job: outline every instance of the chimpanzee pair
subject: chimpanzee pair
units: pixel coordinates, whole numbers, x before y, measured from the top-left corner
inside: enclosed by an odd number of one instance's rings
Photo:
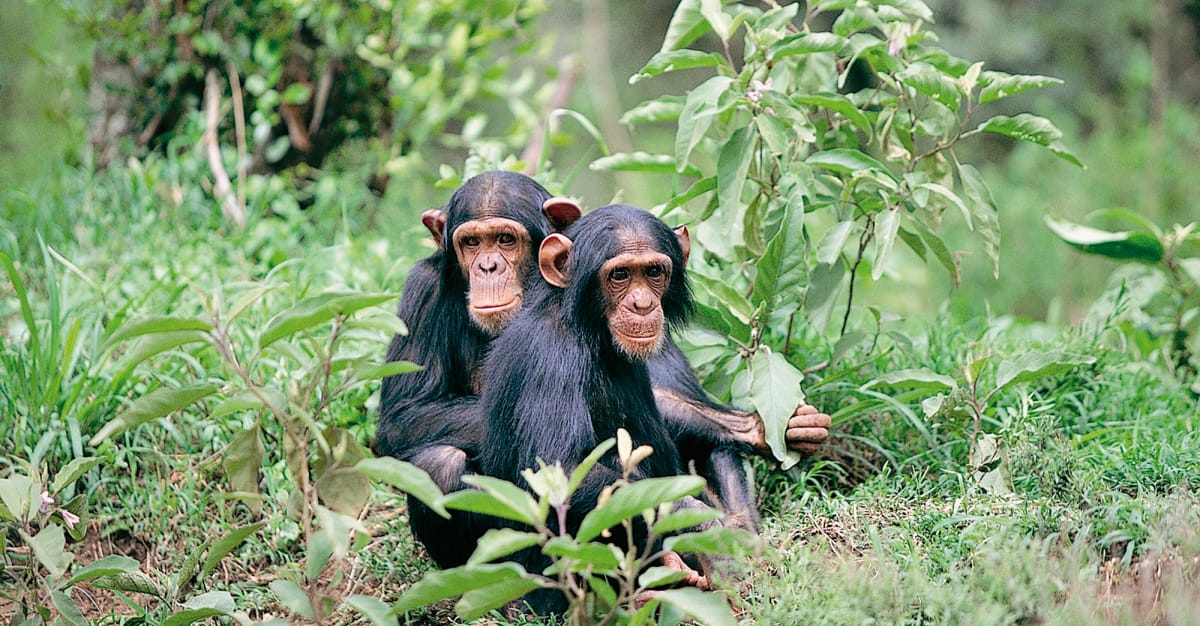
[[[439,249],[414,267],[406,282],[398,314],[407,324],[410,334],[393,338],[386,360],[408,360],[425,367],[419,372],[384,379],[375,452],[409,461],[427,471],[445,492],[462,489],[464,473],[488,474],[520,484],[520,472],[542,460],[571,468],[620,427],[629,431],[636,445],[650,445],[655,452],[638,466],[639,477],[677,475],[690,468],[707,479],[712,490],[708,503],[725,511],[724,525],[756,530],[758,515],[740,455],[749,452],[769,455],[760,416],[710,401],[669,332],[687,322],[692,305],[684,270],[691,245],[686,227],[672,229],[646,211],[623,205],[603,207],[583,216],[573,201],[553,197],[533,179],[511,172],[488,172],[469,179],[443,209],[426,211],[421,218]],[[465,564],[483,529],[460,514],[448,523],[410,497],[410,519],[414,534],[442,568]],[[788,423],[787,437],[790,448],[812,453],[827,436],[830,417],[802,404]],[[597,464],[571,503],[574,524],[593,506],[602,487],[621,475],[614,453]]]

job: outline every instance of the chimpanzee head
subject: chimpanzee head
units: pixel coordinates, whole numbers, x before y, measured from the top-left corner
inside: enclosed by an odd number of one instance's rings
[[[533,266],[534,252],[546,235],[554,229],[562,229],[574,222],[580,215],[579,206],[569,199],[553,197],[533,179],[515,172],[489,171],[471,178],[454,193],[444,209],[426,211],[421,218],[440,249],[446,252],[443,280],[464,292],[469,316],[479,328],[490,334],[497,334],[519,311],[524,295],[524,279]]]
[[[564,290],[565,308],[573,323],[580,324],[590,336],[607,337],[621,354],[632,360],[643,360],[657,352],[666,340],[670,328],[685,323],[691,311],[692,304],[685,274],[685,267],[690,248],[690,236],[685,226],[672,229],[648,212],[628,205],[611,205],[597,210],[582,218],[563,234],[550,234],[539,247],[539,268],[547,283]]]

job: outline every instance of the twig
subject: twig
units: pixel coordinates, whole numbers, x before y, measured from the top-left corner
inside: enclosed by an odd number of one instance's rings
[[[234,64],[230,60],[227,70],[230,78],[235,124],[235,133],[237,148],[237,204],[244,211],[246,204],[246,192],[244,182],[247,166],[245,125],[243,97],[239,75]]]
[[[210,168],[214,177],[214,193],[221,204],[223,216],[236,222],[238,227],[244,227],[246,223],[245,214],[233,194],[230,180],[222,162],[217,136],[220,104],[220,91],[219,80],[215,69],[210,68],[206,74],[205,109],[207,124],[203,139],[205,145]]]
[[[333,83],[334,70],[332,61],[327,61],[323,66],[321,75],[319,78],[314,100],[314,108],[308,129],[309,135],[315,135],[318,131],[321,125]]]
[[[555,110],[564,107],[568,101],[579,72],[578,66],[571,57],[566,57],[560,64],[560,75],[556,84],[556,89],[544,107],[540,122],[533,130],[529,143],[522,153],[522,159],[526,164],[524,173],[528,175],[536,174],[540,163],[542,153],[546,140],[546,136],[555,120],[552,115]]]

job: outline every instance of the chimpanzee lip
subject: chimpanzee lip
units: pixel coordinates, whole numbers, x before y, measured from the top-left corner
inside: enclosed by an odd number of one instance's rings
[[[480,312],[488,312],[508,309],[514,306],[519,302],[520,298],[514,298],[514,299],[502,304],[486,305],[472,305],[473,309]]]

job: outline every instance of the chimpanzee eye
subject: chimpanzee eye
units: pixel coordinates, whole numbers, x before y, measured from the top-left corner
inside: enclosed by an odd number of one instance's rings
[[[617,281],[624,281],[629,279],[630,275],[628,269],[624,268],[616,268],[611,271],[609,276],[610,280]]]
[[[479,237],[475,236],[468,236],[463,238],[462,243],[466,247],[475,247],[479,245],[480,241]]]
[[[646,270],[646,274],[648,277],[655,278],[663,276],[666,272],[665,266],[658,264],[654,264],[649,266]]]
[[[510,245],[516,242],[516,237],[510,233],[504,232],[499,235],[498,240],[500,244],[505,245]]]

